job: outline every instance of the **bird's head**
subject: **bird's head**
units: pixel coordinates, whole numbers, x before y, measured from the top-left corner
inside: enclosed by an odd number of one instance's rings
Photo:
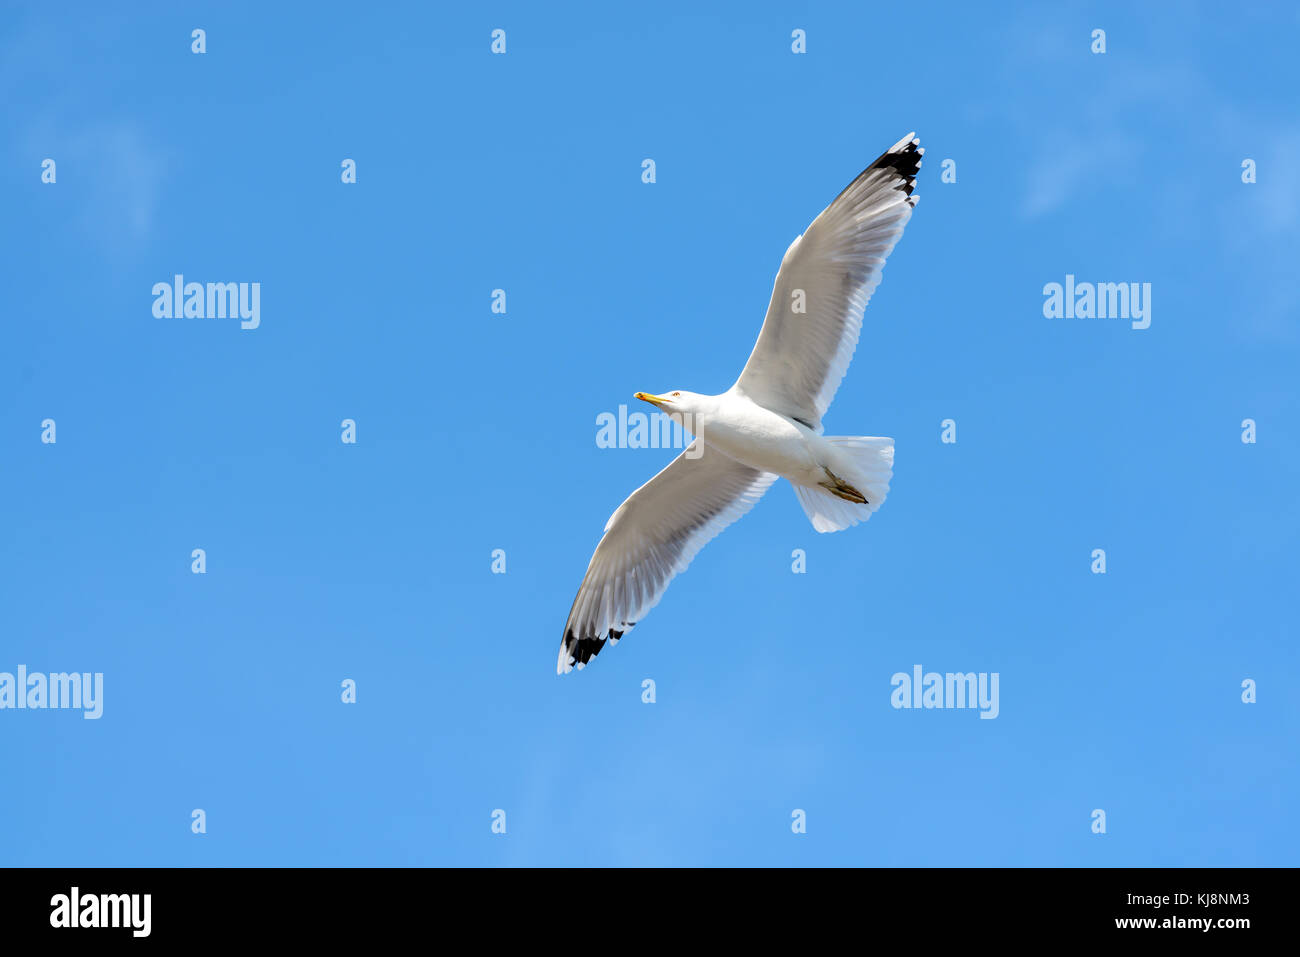
[[[634,398],[650,403],[662,411],[679,424],[687,425],[689,417],[695,416],[703,411],[702,401],[708,397],[684,390],[675,390],[659,395],[643,392],[635,392]]]

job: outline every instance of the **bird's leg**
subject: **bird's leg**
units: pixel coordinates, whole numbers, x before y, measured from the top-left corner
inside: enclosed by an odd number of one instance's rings
[[[839,498],[858,504],[870,504],[865,496],[849,483],[845,482],[829,469],[823,466],[824,471],[831,481],[818,483],[821,487],[825,488]]]

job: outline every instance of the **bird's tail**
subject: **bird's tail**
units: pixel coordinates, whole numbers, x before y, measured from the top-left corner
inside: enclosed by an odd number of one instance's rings
[[[889,490],[894,454],[893,438],[855,436],[825,436],[825,440],[840,452],[841,468],[846,474],[828,470],[826,480],[817,486],[793,485],[800,503],[817,531],[822,533],[838,531],[867,520],[883,502]]]

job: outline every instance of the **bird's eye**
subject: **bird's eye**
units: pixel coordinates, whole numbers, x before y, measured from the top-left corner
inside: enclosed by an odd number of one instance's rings
[[[680,397],[681,392],[674,392],[673,395],[675,397]]]

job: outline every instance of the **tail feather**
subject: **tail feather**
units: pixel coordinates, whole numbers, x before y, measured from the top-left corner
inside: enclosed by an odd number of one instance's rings
[[[867,520],[886,498],[892,473],[894,446],[892,438],[856,436],[826,436],[825,440],[837,448],[848,465],[848,474],[840,476],[859,491],[867,500],[865,504],[854,504],[819,486],[794,485],[796,495],[816,530],[821,533],[838,531]]]

